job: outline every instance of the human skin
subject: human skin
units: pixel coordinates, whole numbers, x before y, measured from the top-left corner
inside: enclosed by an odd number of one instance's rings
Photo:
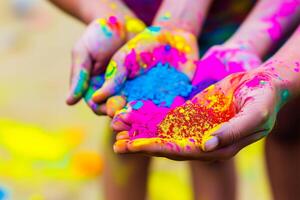
[[[116,155],[112,152],[111,147],[112,143],[109,142],[108,144],[104,144],[106,154],[105,161],[106,164],[104,176],[105,185],[104,189],[106,198],[111,199],[144,199],[146,192],[147,175],[149,164],[149,158],[147,157],[136,155]],[[233,185],[227,185],[231,187],[224,187],[220,180],[224,178],[227,182],[234,179],[234,172],[232,172],[231,167],[226,167],[232,165],[232,162],[208,164],[197,162],[193,162],[191,166],[195,178],[193,179],[194,183],[194,188],[195,198],[203,197],[211,199],[220,199],[221,197],[224,199],[233,199],[235,194]],[[98,105],[91,103],[89,95],[83,96],[95,113],[99,114],[105,111],[97,109]],[[122,104],[122,99],[117,97],[115,98],[108,99],[108,104]],[[200,183],[197,178],[202,178],[204,177],[209,178],[211,184],[206,186]],[[93,94],[93,85],[90,85],[88,89],[88,93]],[[98,30],[90,28],[90,34]],[[210,185],[214,186],[215,190],[211,191],[210,189]],[[109,135],[105,141],[110,141],[110,137]],[[217,173],[211,169],[215,169],[219,172]],[[179,11],[183,13],[183,10]],[[132,184],[128,184],[129,181]]]
[[[94,19],[101,18],[111,16],[115,16],[118,18],[124,18],[125,15],[129,15],[133,16],[133,14],[130,10],[130,9],[126,7],[122,1],[116,0],[89,0],[89,4],[88,2],[87,4],[85,0],[48,0],[51,2],[61,9],[65,12],[76,18],[81,21],[87,24],[91,23]]]
[[[217,163],[210,164],[195,161],[191,163],[191,167],[193,175],[194,195],[196,199],[202,198],[217,199],[229,199],[231,200],[235,198],[235,174],[232,161]],[[144,157],[135,157],[131,159],[130,158],[125,160],[119,155],[108,156],[108,163],[112,163],[112,172],[107,174],[110,176],[113,174],[118,174],[119,169],[123,172],[125,166],[132,166],[132,161],[135,161],[135,167],[138,166],[137,171],[136,177],[139,177],[139,181],[142,181],[138,185],[143,186],[146,181],[147,174],[148,164],[149,160]],[[119,193],[115,192],[113,193],[117,196],[110,196],[114,199],[142,199],[140,194],[135,193],[138,191],[133,191],[128,188],[123,188],[122,192]],[[169,14],[175,18],[176,14],[182,15],[186,9],[181,10],[177,11],[173,8],[175,3],[171,1],[165,1],[163,5],[160,10],[161,15],[165,16],[166,10],[171,9],[173,14]],[[122,101],[119,97],[112,97],[108,99],[107,104],[109,105],[113,104],[115,106],[110,106],[111,109],[107,112],[111,117],[117,109],[115,105],[124,105]],[[208,178],[210,181],[208,185],[203,185],[198,179]],[[124,166],[123,168],[113,162],[110,159],[116,160],[120,160],[119,164]],[[134,174],[127,178],[132,181],[136,180]],[[138,189],[139,193],[143,193],[145,187],[141,187]],[[224,186],[223,182],[231,182],[231,184]],[[171,23],[167,25],[172,29]],[[211,190],[211,186],[214,186],[214,190]],[[204,4],[201,8],[205,8]],[[191,29],[191,31],[199,31],[195,30]],[[137,173],[141,171],[145,173]],[[203,20],[205,16],[201,16],[204,17],[200,20]],[[119,159],[114,158],[119,157]],[[121,101],[122,103],[118,103]],[[140,162],[136,163],[138,161]]]
[[[90,79],[104,72],[111,57],[124,43],[138,33],[142,31],[145,27],[144,23],[135,17],[135,16],[121,1],[115,0],[89,1],[89,3],[80,0],[74,1],[67,1],[51,0],[54,3],[67,12],[84,22],[89,24],[86,30],[75,45],[72,52],[71,80],[69,93],[67,98],[67,102],[69,105],[73,105],[80,101],[90,87]],[[99,105],[92,101],[91,94],[84,98],[89,107],[97,114],[105,114],[106,110],[104,105]],[[93,91],[89,90],[89,94]]]
[[[96,78],[99,73],[103,72],[110,57],[120,46],[143,29],[145,25],[133,15],[129,9],[120,1],[114,0],[105,1],[93,0],[88,2],[84,1],[52,0],[52,2],[68,13],[85,23],[90,24],[85,32],[74,47],[72,58],[72,79],[70,92],[67,103],[72,105],[76,103],[83,97],[90,108],[97,114],[103,114],[105,111],[101,105],[95,104],[86,93],[93,94],[93,85],[89,85],[94,75]],[[106,127],[107,131],[103,135],[104,139],[105,165],[103,176],[104,186],[104,194],[106,199],[123,200],[145,199],[146,194],[146,183],[149,159],[148,157],[136,155],[117,155],[112,151],[111,146],[112,132],[110,128]],[[117,20],[112,19],[109,27],[107,22],[113,15]],[[87,72],[89,73],[80,73],[80,71]],[[84,75],[88,74],[88,76],[79,76]],[[102,130],[106,130],[104,126]]]
[[[299,2],[279,1],[273,2],[267,0],[265,1],[260,1],[255,7],[247,19],[235,34],[223,45],[214,47],[210,50],[209,50],[200,63],[203,65],[198,68],[193,82],[197,83],[207,79],[221,79],[232,73],[253,69],[260,64],[260,59],[271,49],[271,42],[275,43],[267,25],[271,22],[267,21],[266,23],[266,19],[275,19],[279,22],[276,25],[277,29],[281,30],[277,40],[280,38],[293,23],[299,14]],[[209,63],[215,62],[218,61],[217,65],[220,65],[220,67],[210,71],[204,68],[210,68]],[[269,12],[265,12],[266,6],[270,6],[271,2],[273,9]],[[234,69],[237,65],[240,63],[239,70]],[[255,35],[256,40],[251,39],[251,35]],[[125,137],[127,133],[122,132],[123,137]],[[218,70],[218,74],[214,72]],[[250,34],[246,33],[250,31]],[[251,59],[244,59],[249,58]]]
[[[284,106],[278,114],[277,120],[273,129],[266,139],[265,146],[266,160],[266,164],[267,170],[271,184],[273,199],[277,200],[281,200],[298,199],[300,195],[300,190],[299,192],[300,184],[299,182],[300,176],[299,170],[300,166],[300,136],[299,132],[300,110],[299,102],[300,98],[298,97],[292,100]]]
[[[236,116],[221,126],[213,135],[215,135],[206,147],[206,151],[212,151],[217,149],[228,148],[235,149],[228,154],[229,157],[233,155],[245,146],[252,143],[265,136],[271,131],[275,123],[277,114],[284,105],[290,101],[298,97],[300,92],[300,86],[299,61],[300,55],[297,50],[297,47],[300,43],[300,27],[298,27],[294,34],[278,52],[258,69],[245,74],[237,74],[236,77],[243,77],[237,82],[243,84],[235,86],[235,96],[243,105],[237,110],[239,111]],[[246,92],[247,92],[247,95],[240,95]],[[233,79],[234,77],[229,77],[229,79]],[[221,83],[220,83],[220,85],[226,85]],[[247,101],[242,102],[243,99]]]
[[[233,102],[237,111],[235,116],[227,122],[220,125],[217,130],[212,133],[212,138],[205,142],[202,152],[199,147],[191,145],[191,150],[187,150],[183,148],[176,152],[163,145],[166,142],[161,142],[162,139],[156,138],[148,142],[140,143],[134,141],[128,142],[126,148],[134,152],[144,152],[169,157],[175,159],[182,158],[187,159],[214,160],[227,159],[232,157],[240,150],[246,146],[266,136],[272,129],[275,123],[277,114],[283,105],[291,99],[298,96],[300,83],[299,64],[299,59],[300,55],[297,52],[297,46],[300,42],[299,27],[293,35],[279,51],[266,62],[258,68],[242,73],[238,73],[230,75],[216,84],[213,90],[217,92],[222,91],[227,96],[233,95]],[[194,98],[202,98],[201,93]],[[167,141],[176,145],[177,141]]]
[[[140,58],[142,54],[151,53],[154,48],[161,47],[168,45],[184,53],[188,61],[189,62],[179,63],[178,69],[187,74],[191,79],[194,71],[194,66],[193,61],[198,60],[197,34],[200,32],[201,28],[194,29],[194,27],[199,27],[205,17],[210,4],[210,0],[199,0],[191,2],[190,0],[181,1],[181,6],[174,5],[174,2],[170,0],[163,1],[163,3],[158,13],[156,18],[153,22],[154,26],[147,29],[145,31],[138,35],[122,47],[113,57],[111,61],[112,62],[116,63],[116,69],[114,74],[105,80],[105,82],[101,88],[93,95],[93,100],[99,104],[105,101],[110,96],[114,95],[124,83],[127,78],[133,78],[150,67],[144,60]],[[134,53],[134,56],[135,62],[143,66],[134,70],[125,65],[127,58]],[[191,12],[184,12],[190,8]]]
[[[106,155],[104,159],[106,164],[104,174],[104,180],[105,184],[104,191],[106,198],[111,199],[131,199],[129,200],[138,199],[145,199],[146,187],[149,163],[149,157],[147,157],[136,155],[115,155],[112,151],[111,147],[112,143],[108,142],[107,144],[104,144],[104,150]],[[227,185],[231,187],[224,187],[220,180],[224,177],[226,182],[234,178],[227,178],[234,176],[234,174],[229,166],[231,166],[232,162],[208,164],[197,162],[193,162],[191,166],[195,178],[193,179],[194,183],[194,188],[195,198],[203,197],[211,199],[233,199],[235,193],[234,188],[230,185]],[[93,94],[93,84],[97,84],[97,78],[95,82],[91,82],[87,91],[89,95],[85,94],[84,96],[85,100],[96,114],[102,114],[106,110],[100,110],[98,105],[91,101],[90,95]],[[95,32],[99,32],[99,28],[95,27],[90,27],[84,37],[97,41],[97,39],[101,41],[95,34]],[[202,185],[198,180],[198,178],[202,179],[204,177],[209,178],[211,184],[216,189],[212,191],[210,189],[210,185]],[[124,104],[122,99],[118,97],[108,99],[108,104],[118,104],[116,105]],[[61,2],[55,1],[64,9],[73,9],[75,8],[63,3],[68,3],[67,1]],[[83,21],[89,23],[94,17],[86,16]],[[80,16],[81,16],[69,10],[74,16],[82,20]],[[105,141],[111,141],[111,137],[108,135]],[[90,10],[98,7],[95,4]],[[79,91],[84,92],[84,89]],[[218,173],[215,172],[215,167]],[[80,53],[80,46],[78,50]],[[182,13],[185,10],[181,10]],[[96,17],[102,17],[101,15]],[[129,181],[132,184],[128,184]]]
[[[247,71],[255,68],[261,64],[261,61],[266,54],[278,41],[291,27],[299,16],[299,3],[296,1],[274,1],[266,0],[264,1],[259,1],[245,21],[234,35],[227,41],[223,44],[214,46],[208,50],[208,51],[198,63],[198,67],[193,79],[193,84],[196,85],[203,81],[212,80],[217,81],[226,77],[227,75],[238,72]],[[278,36],[274,42],[274,34]],[[266,8],[272,7],[266,13]],[[278,30],[272,32],[271,30]]]
[[[194,195],[195,199],[205,198],[210,199],[235,199],[236,192],[235,191],[236,187],[235,186],[236,179],[235,178],[235,173],[233,160],[229,160],[231,161],[223,162],[205,163],[197,161],[191,161],[190,166],[192,171]],[[174,2],[170,1],[165,1],[156,17],[159,21],[163,19],[163,22],[154,22],[155,25],[163,25],[167,26],[171,31],[175,26],[180,27],[178,22],[175,22],[175,18],[190,18],[190,16],[182,16],[186,9],[186,6],[189,6],[193,4],[183,5],[184,9],[177,11],[176,12],[176,8],[182,8],[182,6],[175,7]],[[119,108],[115,107],[118,103],[114,100],[114,97],[112,97],[107,100],[107,112],[110,116],[114,115],[115,111],[123,107],[122,102]],[[199,29],[188,28],[189,32],[198,33]],[[211,180],[205,184],[198,180],[207,179]],[[167,23],[166,21],[167,16],[172,16],[171,21]],[[191,77],[191,71],[188,71],[185,73]],[[186,24],[190,24],[186,22],[182,28],[187,28]],[[205,16],[204,12],[201,19],[201,23]],[[127,128],[125,124],[122,124],[123,128]],[[208,5],[200,7],[203,8],[208,7]],[[169,9],[173,11],[173,13],[169,12]],[[196,56],[192,56],[193,61]],[[182,0],[179,2],[184,4]],[[200,26],[192,26],[198,28]],[[115,106],[108,106],[112,104]],[[211,189],[213,185],[214,190]],[[231,183],[229,184],[223,184],[225,183]]]

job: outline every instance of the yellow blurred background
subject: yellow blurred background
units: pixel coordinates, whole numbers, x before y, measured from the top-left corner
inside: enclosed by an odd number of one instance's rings
[[[1,0],[0,5],[0,144],[0,200],[94,200],[103,199],[101,177],[104,164],[102,158],[103,154],[102,147],[103,136],[107,133],[108,119],[104,117],[97,117],[82,103],[74,107],[68,107],[64,102],[68,86],[70,59],[70,52],[73,45],[84,29],[83,25],[63,13],[47,2],[42,0]],[[176,162],[161,158],[155,158],[151,171],[149,183],[149,200],[192,200],[192,192],[187,162]],[[238,180],[239,200],[266,200],[270,199],[269,187],[264,167],[263,148],[263,142],[258,142],[239,153],[236,159],[239,176]]]

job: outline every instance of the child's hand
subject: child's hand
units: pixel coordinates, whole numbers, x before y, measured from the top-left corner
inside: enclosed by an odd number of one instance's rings
[[[105,82],[103,86],[97,91],[93,97],[93,100],[98,103],[102,103],[104,101],[110,96],[118,92],[127,78],[133,78],[154,66],[159,62],[163,63],[167,63],[186,74],[191,78],[195,69],[194,61],[198,60],[198,50],[196,37],[192,34],[188,32],[180,30],[173,30],[163,29],[159,27],[149,27],[126,44],[114,55],[106,71]]]
[[[141,21],[135,18],[129,18],[124,22],[119,21],[116,17],[112,16],[107,19],[101,18],[94,21],[89,25],[85,32],[75,46],[72,53],[71,84],[67,102],[70,106],[76,103],[84,96],[88,89],[89,85],[90,85],[89,95],[85,98],[89,105],[95,113],[100,114],[104,111],[104,106],[96,104],[91,100],[92,94],[91,88],[96,88],[93,84],[97,78],[91,81],[92,78],[100,75],[104,72],[111,57],[129,38],[141,31],[142,31],[145,26]],[[90,84],[90,80],[92,85]]]
[[[117,135],[117,141],[114,146],[115,151],[119,153],[130,152],[140,152],[152,155],[165,157],[182,160],[189,159],[214,160],[230,158],[243,148],[265,136],[270,132],[274,124],[278,110],[287,97],[287,91],[281,92],[277,83],[277,78],[261,69],[243,73],[239,73],[231,75],[216,84],[208,94],[216,94],[221,92],[227,97],[232,96],[232,101],[236,114],[228,121],[223,123],[219,126],[215,126],[209,131],[205,133],[200,143],[195,140],[195,136],[177,139],[172,137],[166,138],[159,137],[143,139],[129,140],[128,132],[122,132]],[[204,94],[208,91],[206,90],[192,98],[192,103],[196,104],[200,102],[207,101],[206,99],[210,97]]]

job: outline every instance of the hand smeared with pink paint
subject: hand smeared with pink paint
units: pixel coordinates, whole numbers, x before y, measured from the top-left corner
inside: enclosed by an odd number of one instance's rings
[[[247,48],[240,45],[228,45],[224,44],[220,45],[214,46],[208,50],[208,51],[198,63],[197,70],[193,80],[193,84],[196,85],[204,81],[211,80],[218,81],[233,73],[247,71],[253,69],[257,67],[261,64],[261,60],[258,55],[251,51]]]
[[[93,100],[97,103],[103,103],[108,97],[113,95],[120,91],[126,79],[131,79],[147,71],[159,63],[163,64],[167,63],[184,73],[190,78],[193,76],[195,69],[194,61],[198,60],[198,50],[196,37],[192,34],[181,30],[169,30],[158,27],[149,27],[126,44],[114,55],[106,71],[105,81],[103,85],[93,96]]]
[[[210,49],[201,61],[197,61],[197,68],[196,73],[193,79],[194,90],[190,96],[192,96],[196,94],[212,84],[222,79],[230,74],[255,68],[260,64],[260,60],[254,53],[242,48],[229,48],[224,46],[216,46]],[[136,102],[132,102],[128,104],[126,109],[116,115],[113,120],[112,125],[115,130],[122,132],[118,135],[118,139],[126,138],[132,140],[140,138],[153,138],[157,136],[158,126],[163,121],[170,109],[164,108],[160,108],[148,102],[140,109],[132,109],[132,105]],[[172,105],[172,109],[184,103],[184,98],[180,101],[176,102]],[[196,138],[192,139],[196,141]]]
[[[114,147],[116,152],[139,152],[157,156],[162,156],[179,160],[191,159],[212,160],[226,159],[232,157],[241,149],[267,135],[273,128],[278,110],[288,98],[289,94],[287,90],[281,90],[279,86],[280,79],[270,71],[268,71],[263,68],[259,68],[245,73],[238,73],[230,75],[221,81],[198,94],[194,98],[173,110],[169,111],[163,122],[159,126],[158,134],[154,137],[149,139],[140,139],[130,140],[127,132],[121,132],[117,137],[117,141]],[[196,134],[202,135],[202,141],[194,137]],[[170,137],[161,133],[168,133],[174,135]],[[211,127],[210,130],[203,129],[203,127]],[[220,125],[212,125],[217,121]],[[202,134],[199,127],[204,130]],[[190,124],[185,128],[185,123]],[[202,124],[204,119],[208,120]],[[197,118],[196,122],[192,120]]]

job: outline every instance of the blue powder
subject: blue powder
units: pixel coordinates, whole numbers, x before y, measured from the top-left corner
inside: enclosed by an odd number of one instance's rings
[[[128,102],[132,101],[141,100],[150,100],[157,105],[166,107],[170,107],[174,100],[176,96],[188,97],[193,88],[188,77],[167,64],[160,64],[160,63],[154,67],[147,72],[135,78],[126,82],[121,94],[127,97]]]
[[[144,104],[142,101],[137,101],[132,107],[132,109],[137,110],[141,108]]]

